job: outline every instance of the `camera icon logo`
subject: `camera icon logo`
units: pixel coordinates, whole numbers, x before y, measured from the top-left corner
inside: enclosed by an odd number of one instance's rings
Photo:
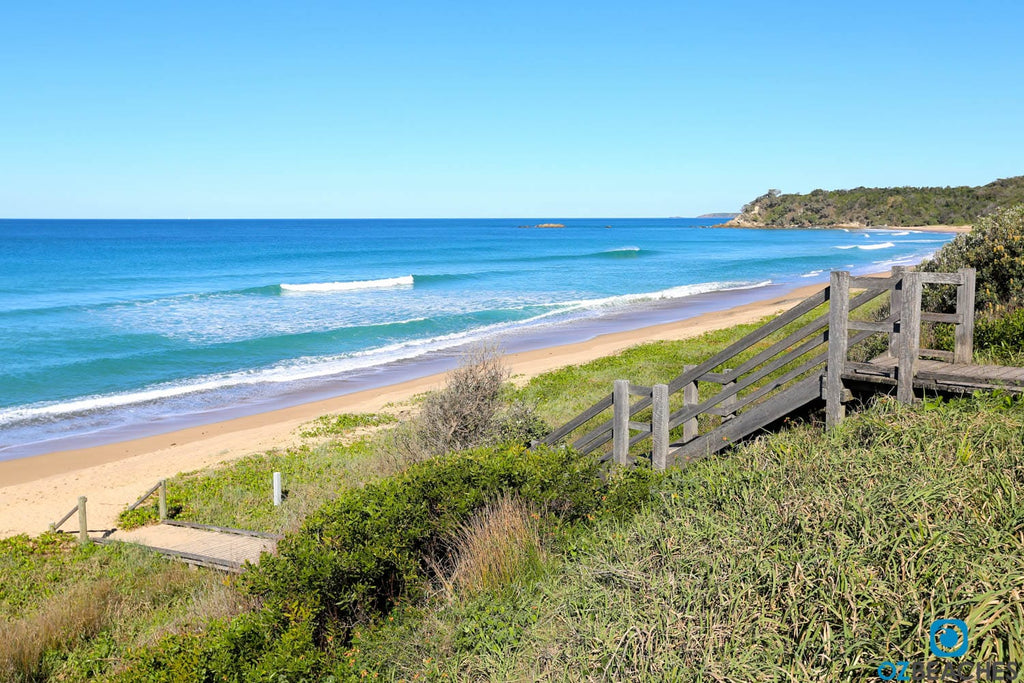
[[[930,649],[933,655],[940,658],[957,657],[966,654],[968,647],[968,627],[964,621],[957,619],[938,619],[931,624],[929,642]]]

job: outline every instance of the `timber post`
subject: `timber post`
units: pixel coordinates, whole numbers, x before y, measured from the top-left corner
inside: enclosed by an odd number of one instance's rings
[[[894,316],[898,317],[902,310],[901,305],[904,283],[904,279],[907,273],[912,271],[912,268],[907,266],[894,266],[892,269],[892,276],[897,279],[890,289],[890,317]],[[890,357],[899,358],[899,335],[898,331],[895,327],[889,334],[889,346],[888,353]],[[901,323],[898,319],[896,325]]]
[[[955,328],[954,363],[959,364],[970,364],[973,359],[973,345],[976,281],[976,270],[972,268],[962,268],[958,271],[963,281],[957,286],[957,300],[956,311],[959,321]]]
[[[699,403],[699,398],[697,382],[695,380],[683,386],[683,404],[684,408],[691,408]],[[690,442],[698,436],[698,418],[695,416],[683,422],[683,432],[682,436],[683,442]],[[691,365],[684,365],[683,372],[687,374],[697,366]]]
[[[903,403],[912,403],[914,398],[913,380],[915,375],[920,347],[921,293],[922,289],[921,274],[917,272],[907,272],[903,280],[904,284],[901,302],[900,327],[900,340],[897,373],[897,400]]]
[[[657,471],[663,471],[667,469],[668,463],[669,437],[669,392],[667,384],[655,384],[652,388],[652,415],[651,430],[653,443],[652,450],[652,467]]]
[[[281,505],[282,499],[282,491],[281,472],[274,472],[272,477],[273,493],[273,504],[275,507]]]
[[[848,336],[850,273],[846,271],[832,271],[828,295],[829,303],[829,319],[827,335],[828,341],[827,370],[825,391],[826,407],[826,428],[832,428],[839,424],[844,416],[842,375],[846,362],[848,346]]]
[[[617,464],[623,465],[628,464],[628,455],[630,438],[629,425],[630,408],[629,399],[629,380],[615,380],[613,387],[613,461]]]
[[[161,479],[160,483],[158,503],[159,517],[160,521],[167,519],[167,484],[166,479]]]
[[[736,404],[738,400],[737,393],[733,393],[721,401],[720,408],[727,409]],[[735,385],[737,381],[733,380],[722,384],[721,391],[731,390]],[[721,417],[723,423],[736,417],[735,412],[728,412]],[[732,368],[725,368],[721,374],[729,376],[734,372]]]
[[[90,543],[88,532],[87,509],[86,510],[87,497],[81,495],[78,499],[79,538],[79,543],[84,546]]]

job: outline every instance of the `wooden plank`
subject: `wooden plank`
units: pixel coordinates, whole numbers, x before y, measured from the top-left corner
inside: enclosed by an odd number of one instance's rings
[[[612,406],[612,394],[608,394],[593,405],[585,410],[551,433],[541,442],[545,444],[551,445],[563,439],[580,426],[591,420]]]
[[[976,271],[972,268],[964,268],[959,270],[963,283],[957,287],[957,312],[963,319],[954,331],[955,343],[955,348],[954,352],[955,362],[964,363],[970,363],[973,358],[973,341],[975,314],[975,303]]]
[[[899,362],[897,376],[898,385],[897,400],[904,403],[911,403],[914,397],[913,382],[918,358],[920,330],[921,294],[920,272],[910,272],[903,278],[903,294],[901,302],[901,328],[898,353]]]
[[[163,525],[209,531],[227,534],[269,539],[278,540],[282,540],[285,536],[278,534],[249,530],[194,523],[185,521],[168,519],[161,522]]]
[[[126,509],[129,511],[135,510],[139,506],[154,493],[156,492],[163,482],[161,481],[156,483],[153,487],[148,490],[141,496],[131,505]]]
[[[957,285],[961,284],[963,276],[960,272],[954,273],[926,272],[921,271],[915,273],[919,280],[923,284],[950,284]]]
[[[895,377],[895,369],[891,366],[884,366],[873,363],[863,363],[848,361],[846,365],[845,374],[848,376],[862,377],[866,379],[873,377]]]
[[[961,316],[957,313],[950,314],[944,313],[922,312],[920,318],[922,322],[929,322],[944,323],[959,324],[961,321]]]
[[[613,423],[609,420],[573,442],[572,448],[583,454],[587,454],[611,440],[613,431]]]
[[[636,396],[649,397],[652,391],[651,387],[647,386],[640,385],[636,385],[629,383],[629,394]]]
[[[722,385],[722,392],[732,389],[732,393],[724,398],[719,405],[723,412],[720,413],[723,421],[734,418],[736,409],[735,406],[737,399],[737,389],[734,389],[736,382],[734,380]],[[730,376],[736,374],[731,370],[726,370],[725,373]]]
[[[860,331],[870,331],[874,333],[889,333],[893,331],[896,318],[892,317],[885,320],[874,322],[865,321],[849,320],[847,326],[849,330]]]
[[[648,434],[652,432],[651,425],[648,423],[639,422],[633,421],[628,421],[628,426],[630,430],[639,431]]]
[[[831,275],[826,384],[826,428],[836,427],[844,417],[845,408],[842,403],[842,394],[843,390],[842,375],[847,359],[848,341],[850,273],[845,271],[832,271]]]
[[[944,361],[953,362],[954,358],[954,353],[949,351],[921,348],[918,353],[919,357],[932,358],[944,360]]]
[[[851,289],[879,290],[880,293],[891,288],[899,278],[891,276],[882,278],[878,277],[859,276],[850,278],[850,285]]]
[[[701,436],[686,444],[680,445],[670,455],[675,458],[676,464],[684,465],[712,454],[761,429],[766,425],[787,415],[814,401],[820,400],[820,375],[815,375],[799,382],[771,399],[740,415],[713,431]]]

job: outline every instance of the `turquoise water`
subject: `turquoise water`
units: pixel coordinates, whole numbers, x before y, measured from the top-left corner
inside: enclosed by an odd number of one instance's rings
[[[735,230],[704,227],[717,221],[692,219],[564,219],[565,229],[519,229],[537,219],[452,220],[0,221],[0,459],[179,426],[189,416],[200,421],[228,408],[271,406],[287,397],[352,390],[345,380],[367,377],[398,364],[407,367],[483,339],[501,342],[541,331],[551,343],[582,324],[620,319],[623,313],[670,308],[676,318],[686,317],[694,295],[716,292],[748,292],[782,284],[803,284],[826,279],[830,268],[869,272],[919,260],[938,249],[951,236],[907,231]]]

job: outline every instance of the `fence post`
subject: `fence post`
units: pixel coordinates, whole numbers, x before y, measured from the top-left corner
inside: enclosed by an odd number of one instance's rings
[[[79,543],[82,545],[88,545],[90,541],[88,533],[87,511],[86,508],[87,498],[81,495],[78,499],[79,536]]]
[[[652,388],[652,420],[651,424],[652,432],[652,467],[658,471],[663,471],[667,468],[668,462],[669,436],[669,399],[668,386],[664,384],[655,384]]]
[[[280,506],[282,501],[282,495],[281,472],[273,472],[273,502],[274,506]]]
[[[913,378],[915,376],[920,343],[921,295],[921,284],[920,273],[910,272],[905,275],[903,294],[901,303],[900,340],[897,375],[897,400],[903,403],[912,403],[914,398]]]
[[[683,404],[684,408],[688,408],[697,405],[699,402],[697,382],[695,381],[688,384],[683,387]],[[697,437],[698,433],[698,421],[696,416],[683,422],[683,433],[682,437],[684,442],[688,442]],[[683,370],[685,374],[697,366],[691,365],[684,365]]]
[[[845,368],[848,341],[849,299],[850,275],[848,271],[832,271],[828,296],[829,306],[828,349],[826,387],[826,427],[831,428],[839,424],[844,416],[842,374]]]
[[[896,266],[892,268],[892,276],[900,279],[890,289],[890,316],[898,316],[901,312],[903,290],[906,274],[912,270],[909,266]],[[889,348],[888,352],[890,357],[895,358],[899,358],[899,334],[894,330],[889,332]]]
[[[622,465],[628,464],[628,454],[630,437],[629,430],[629,380],[615,380],[613,387],[613,462]]]
[[[975,307],[976,273],[975,268],[962,268],[958,271],[963,281],[957,286],[957,301],[956,312],[960,320],[955,329],[955,340],[954,363],[963,364],[970,364],[973,359],[973,342]]]
[[[160,483],[158,503],[159,515],[160,522],[167,519],[167,484],[166,479],[161,479]]]
[[[736,393],[722,400],[720,404],[720,408],[727,408],[739,401]],[[730,412],[722,416],[722,421],[723,423],[735,418],[735,413]],[[722,384],[722,391],[732,387],[736,384],[735,380]],[[733,371],[733,370],[729,368],[723,370],[722,374],[729,376]]]

